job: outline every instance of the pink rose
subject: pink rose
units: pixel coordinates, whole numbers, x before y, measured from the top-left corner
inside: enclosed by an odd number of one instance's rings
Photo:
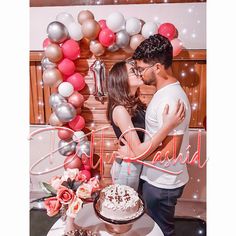
[[[61,204],[57,197],[51,197],[46,199],[45,198],[44,203],[45,207],[47,211],[47,215],[49,216],[53,216],[57,214],[59,211],[61,207]]]
[[[75,180],[77,176],[79,172],[80,171],[76,168],[74,169],[66,169],[68,170],[64,171],[64,174],[62,178],[62,179],[66,181],[70,178],[73,182],[74,178]]]
[[[61,187],[61,185],[63,181],[61,178],[62,177],[56,176],[54,176],[50,181],[50,185],[56,190],[60,189],[58,188]]]
[[[73,199],[75,194],[74,194],[73,190],[67,188],[63,186],[62,186],[58,189],[57,196],[59,200],[62,204],[69,204]]]
[[[91,198],[92,190],[92,186],[90,184],[84,183],[81,185],[80,185],[76,192],[76,196],[78,196],[78,197],[83,199],[90,198]]]
[[[83,182],[87,179],[86,176],[81,172],[83,171],[79,171],[78,175],[76,176],[75,181],[77,182],[80,181],[78,182]]]
[[[75,197],[71,203],[69,204],[67,212],[66,211],[67,216],[74,218],[76,217],[76,215],[80,210],[82,206],[83,202],[80,198],[76,197]]]
[[[92,177],[88,182],[88,184],[92,186],[92,192],[94,192],[100,190],[100,188],[99,181],[97,177]]]

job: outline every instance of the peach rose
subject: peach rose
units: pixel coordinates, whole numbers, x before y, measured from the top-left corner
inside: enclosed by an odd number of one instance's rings
[[[61,178],[62,177],[56,176],[54,176],[50,181],[50,185],[56,190],[60,189],[58,188],[61,187],[61,185],[63,181]]]
[[[75,180],[79,172],[79,170],[75,168],[76,169],[66,169],[68,170],[64,171],[64,175],[63,175],[62,179],[66,181],[70,178],[73,182],[74,178]]]
[[[85,175],[81,173],[83,172],[79,171],[78,175],[76,176],[75,181],[79,182],[77,181],[82,182],[83,182],[87,179]]]
[[[78,188],[76,192],[76,196],[78,196],[80,198],[85,199],[87,198],[91,198],[92,188],[93,188],[90,184],[84,183],[82,184],[78,187]]]
[[[75,194],[74,194],[73,190],[67,188],[63,186],[62,186],[58,189],[57,196],[59,200],[62,204],[69,204],[73,199]]]
[[[82,206],[83,202],[80,198],[76,197],[75,197],[73,201],[69,204],[67,212],[66,211],[67,216],[74,218],[75,218],[77,213],[79,212]]]
[[[59,211],[62,205],[61,204],[57,197],[51,197],[46,199],[45,198],[44,203],[45,207],[47,211],[47,215],[49,216],[53,216],[57,214]]]

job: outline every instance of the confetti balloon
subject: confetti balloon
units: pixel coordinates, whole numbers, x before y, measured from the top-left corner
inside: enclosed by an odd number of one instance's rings
[[[65,26],[65,25],[60,22],[56,21],[54,21],[49,24],[47,28],[47,33],[48,37],[51,41],[56,43],[60,43],[64,42],[67,38],[68,36],[68,32]]]

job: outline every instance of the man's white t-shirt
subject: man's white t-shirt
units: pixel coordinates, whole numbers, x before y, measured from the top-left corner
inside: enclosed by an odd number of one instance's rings
[[[172,112],[174,110],[179,98],[185,105],[185,118],[183,122],[168,134],[171,135],[183,135],[182,145],[179,152],[183,154],[183,161],[186,156],[186,150],[189,145],[189,125],[191,114],[191,110],[189,102],[187,96],[181,86],[179,82],[175,82],[164,87],[157,91],[154,95],[146,110],[145,125],[145,129],[153,136],[161,128],[163,123],[163,119],[162,115],[166,104],[170,105],[169,106],[169,112]],[[174,165],[171,161],[169,167],[164,167],[166,162],[162,163],[158,162],[154,164],[154,165],[166,170],[176,172],[183,171],[180,175],[175,175],[161,171],[151,167],[144,166],[141,175],[141,179],[145,180],[150,184],[157,187],[167,189],[172,189],[180,187],[184,185],[188,182],[189,178],[187,169],[186,164],[178,162]],[[145,135],[145,141],[149,139],[148,135]]]

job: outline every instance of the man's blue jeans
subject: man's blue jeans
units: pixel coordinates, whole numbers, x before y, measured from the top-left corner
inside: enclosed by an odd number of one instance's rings
[[[166,189],[158,188],[154,186],[149,184],[148,182],[144,181],[142,188],[142,195],[145,202],[145,207],[146,205],[148,215],[158,224],[162,231],[165,236],[175,236],[174,220],[175,206],[177,202],[177,199],[181,196],[183,192],[184,186],[174,189]]]

